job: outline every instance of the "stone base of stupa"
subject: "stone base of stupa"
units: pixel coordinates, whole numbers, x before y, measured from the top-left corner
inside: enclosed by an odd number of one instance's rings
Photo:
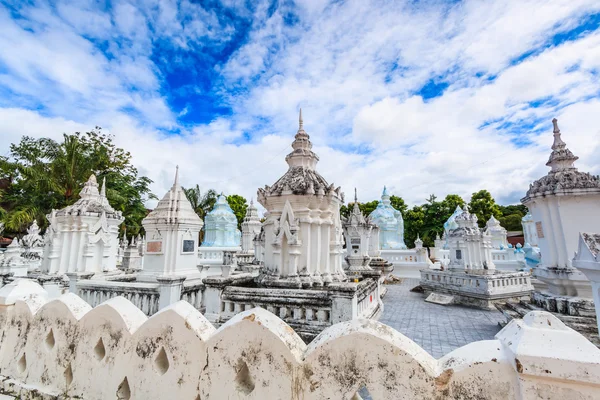
[[[347,277],[345,275],[335,274],[308,274],[304,272],[294,276],[289,276],[283,277],[268,271],[263,270],[259,275],[257,282],[260,286],[278,288],[302,289],[321,288],[326,287],[332,283],[335,283],[347,281]]]
[[[381,288],[377,276],[365,278],[358,282],[333,282],[325,286],[314,286],[308,289],[297,287],[303,282],[294,279],[296,287],[277,287],[278,284],[292,284],[292,278],[275,280],[271,279],[269,287],[262,287],[266,277],[252,278],[250,274],[240,274],[227,277],[215,276],[204,279],[204,301],[206,308],[204,314],[211,323],[218,327],[240,312],[257,307],[261,307],[277,315],[293,328],[306,342],[310,341],[326,328],[333,324],[358,318],[378,318],[383,309],[380,293]],[[377,271],[371,272],[378,275]]]
[[[390,262],[381,257],[372,257],[369,263],[369,267],[374,270],[376,271],[380,271],[381,275],[384,277],[386,276],[394,270],[394,265]]]
[[[533,274],[535,278],[532,282],[535,288],[535,291],[532,296],[532,302],[536,305],[549,311],[567,315],[576,316],[591,317],[595,316],[595,311],[591,283],[581,271],[571,267],[553,267],[539,266],[533,269]]]
[[[501,301],[518,301],[523,300],[528,301],[534,289],[531,283],[531,275],[527,272],[508,272],[493,270],[453,270],[447,271],[427,269],[420,271],[421,275],[420,285],[424,290],[426,297],[432,293],[454,296],[453,303],[486,309],[495,309],[494,303]]]
[[[583,273],[575,268],[569,267],[553,267],[539,266],[533,269],[533,274],[535,278],[541,282],[544,287],[540,288],[536,287],[536,291],[546,292],[559,297],[577,297],[591,299],[593,298],[591,283]]]

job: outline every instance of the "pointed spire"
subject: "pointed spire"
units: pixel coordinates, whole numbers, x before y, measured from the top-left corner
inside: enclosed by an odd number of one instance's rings
[[[104,198],[106,198],[106,177],[104,177],[103,180],[102,185],[100,191],[100,196]]]
[[[551,172],[566,170],[576,170],[574,163],[578,158],[566,147],[566,143],[562,140],[556,117],[552,120],[553,124],[553,133],[554,139],[552,147],[552,152],[546,165],[551,167]]]
[[[552,121],[553,125],[553,131],[554,141],[552,147],[553,150],[555,150],[566,146],[566,144],[561,138],[561,133],[557,123],[558,122],[556,118],[555,117]]]
[[[355,205],[358,201],[357,200],[357,190],[355,187],[355,194],[354,199]]]
[[[303,123],[302,110],[300,107],[299,114],[299,130],[303,130]]]
[[[173,186],[174,188],[179,186],[179,167],[180,166],[176,165],[176,172]]]

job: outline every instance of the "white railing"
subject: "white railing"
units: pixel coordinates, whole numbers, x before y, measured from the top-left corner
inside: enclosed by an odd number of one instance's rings
[[[184,285],[181,294],[181,300],[188,302],[198,310],[201,310],[203,305],[202,302],[202,297],[204,286],[202,283],[198,283],[190,284],[186,285],[184,281]]]
[[[152,315],[159,310],[159,300],[160,296],[158,284],[130,282],[98,281],[95,280],[91,281],[81,281],[77,282],[77,293],[85,302],[94,307],[112,298],[121,296],[130,301],[143,312],[147,315]]]
[[[0,294],[0,392],[22,398],[149,399],[351,399],[363,385],[374,399],[475,399],[532,400],[542,398],[552,400],[597,398],[600,388],[600,350],[551,314],[544,312],[531,312],[521,320],[513,320],[492,340],[476,342],[454,350],[437,361],[411,340],[389,327],[371,320],[359,319],[330,326],[307,346],[285,322],[266,310],[255,308],[240,312],[217,330],[191,305],[181,300],[148,318],[130,302],[122,297],[113,298],[92,309],[85,301],[71,293],[49,302],[41,296],[14,291]]]
[[[357,316],[363,318],[370,318],[380,311],[381,303],[379,290],[379,286],[376,281],[371,281],[368,285],[361,289],[357,295]]]
[[[310,290],[267,289],[249,288],[231,286],[225,288],[221,296],[221,309],[219,323],[223,323],[240,313],[256,307],[260,307],[276,315],[300,332],[311,333],[315,335],[332,324],[331,319],[331,300],[326,291]]]

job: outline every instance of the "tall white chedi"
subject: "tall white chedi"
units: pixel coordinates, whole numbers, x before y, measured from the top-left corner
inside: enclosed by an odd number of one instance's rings
[[[302,112],[300,111],[299,128],[292,144],[293,151],[285,157],[290,169],[273,185],[258,189],[258,200],[266,210],[263,226],[264,234],[264,270],[260,280],[265,285],[288,287],[304,287],[319,286],[330,282],[346,280],[345,274],[342,268],[343,243],[340,208],[344,200],[341,188],[328,183],[315,169],[319,157],[311,150],[312,145],[310,138],[303,128]]]
[[[106,186],[105,181],[99,191],[95,175],[91,175],[81,191],[79,200],[74,204],[58,211],[54,210],[47,217],[51,223],[45,235],[45,247],[41,270],[51,274],[58,274],[83,272],[90,273],[100,273],[104,271],[112,271],[116,269],[117,254],[119,245],[118,236],[118,228],[124,219],[120,211],[116,211],[111,207],[105,194]]]
[[[146,235],[143,268],[137,278],[138,281],[156,281],[156,278],[167,277],[179,277],[196,278],[201,277],[197,265],[199,233],[203,225],[202,220],[194,211],[182,188],[179,184],[178,166],[174,182],[171,188],[142,222]]]
[[[370,222],[375,224],[379,229],[380,241],[379,239],[381,249],[408,249],[404,241],[404,222],[401,213],[391,205],[391,199],[386,187],[384,187],[381,199],[376,208],[369,216],[368,218]]]
[[[577,248],[579,232],[596,232],[600,223],[600,177],[578,171],[574,164],[578,158],[565,145],[556,119],[552,119],[554,140],[551,153],[547,164],[551,169],[548,174],[532,183],[525,197],[520,201],[530,210],[541,254],[541,264],[535,270],[536,277],[548,285],[548,289],[552,294],[564,296],[575,296],[591,298],[591,288],[588,281],[583,274],[572,266],[572,257]]]
[[[490,270],[495,269],[495,265],[492,260],[492,236],[478,227],[476,214],[470,214],[466,205],[461,214],[457,215],[454,220],[456,224],[456,228],[450,230],[447,235],[450,260],[448,267],[452,270],[477,270],[486,269]]]
[[[254,204],[253,199],[247,208],[245,217],[241,225],[242,239],[242,254],[254,254],[254,240],[256,236],[260,233],[262,224],[259,216],[257,207]]]

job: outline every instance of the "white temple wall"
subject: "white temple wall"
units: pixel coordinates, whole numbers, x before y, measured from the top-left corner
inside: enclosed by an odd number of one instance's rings
[[[579,232],[596,231],[600,225],[600,196],[596,195],[586,196],[551,196],[535,199],[528,205],[534,221],[534,227],[541,225],[542,238],[538,236],[538,244],[542,253],[541,263],[545,267],[570,267],[573,254],[577,247],[577,240]],[[539,235],[540,230],[535,228]]]
[[[483,398],[490,400],[577,399],[595,399],[600,386],[600,350],[551,314],[543,312],[531,312],[522,320],[513,320],[492,340],[475,342],[455,350],[437,360],[404,335],[378,322],[361,319],[337,324],[328,328],[307,346],[285,322],[264,309],[256,308],[241,312],[217,330],[193,307],[183,301],[173,304],[148,319],[126,299],[114,298],[93,309],[76,296],[69,294],[50,302],[39,296],[3,297],[0,306],[0,325],[4,334],[0,338],[0,390],[24,398],[31,396],[78,396],[88,399],[191,399],[206,398],[351,399],[364,384],[374,399],[450,399]],[[244,340],[240,340],[239,332],[244,332]]]

